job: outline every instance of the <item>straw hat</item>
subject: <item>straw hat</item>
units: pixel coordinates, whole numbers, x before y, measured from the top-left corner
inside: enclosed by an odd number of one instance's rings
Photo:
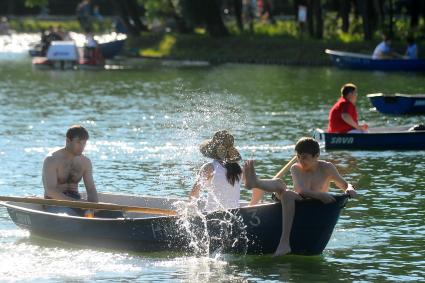
[[[223,130],[215,133],[212,139],[209,139],[202,142],[200,146],[200,152],[205,156],[214,159],[221,160],[227,162],[237,162],[241,160],[241,156],[237,150],[234,146],[234,137],[227,130]]]

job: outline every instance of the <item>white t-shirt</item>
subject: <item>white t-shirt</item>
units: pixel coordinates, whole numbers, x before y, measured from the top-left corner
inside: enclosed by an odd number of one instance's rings
[[[411,44],[413,45],[409,45],[406,50],[406,55],[407,59],[417,59],[418,53],[417,49],[417,45],[415,44]]]
[[[226,174],[227,170],[219,161],[215,160],[212,163],[214,170],[213,176],[206,185],[205,190],[207,190],[208,195],[205,210],[209,211],[223,209],[238,208],[240,199],[240,190],[242,179],[242,174],[240,177],[239,181],[235,181],[235,183],[233,186],[227,181]]]
[[[384,41],[377,45],[373,53],[372,58],[375,59],[381,59],[383,54],[384,55],[385,55],[391,52],[391,50],[389,46]]]

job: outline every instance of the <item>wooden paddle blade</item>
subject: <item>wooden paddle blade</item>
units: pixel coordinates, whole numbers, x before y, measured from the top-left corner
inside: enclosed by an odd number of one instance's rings
[[[110,210],[116,210],[128,212],[137,212],[149,214],[154,214],[170,216],[177,215],[177,212],[173,210],[146,207],[130,206],[120,205],[108,203],[98,203],[79,201],[60,200],[54,199],[46,199],[31,197],[20,197],[0,196],[0,201],[6,201],[28,203],[47,205],[60,206],[78,208],[87,209]]]

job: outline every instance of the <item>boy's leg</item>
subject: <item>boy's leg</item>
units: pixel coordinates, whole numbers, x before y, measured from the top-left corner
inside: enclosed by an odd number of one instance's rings
[[[257,204],[262,200],[264,193],[265,192],[261,190],[256,188],[253,188],[252,190],[252,194],[250,203],[249,205],[251,206]]]
[[[249,160],[245,162],[244,168],[245,182],[245,186],[248,188],[256,188],[269,192],[276,192],[280,193],[285,190],[286,190],[286,186],[282,180],[278,179],[258,179],[258,178],[255,172],[254,164],[253,160]]]
[[[296,193],[292,191],[286,191],[281,195],[282,211],[282,232],[279,244],[273,256],[281,256],[287,254],[291,252],[290,241],[290,237],[292,225],[295,213],[295,200],[300,200],[301,196]]]

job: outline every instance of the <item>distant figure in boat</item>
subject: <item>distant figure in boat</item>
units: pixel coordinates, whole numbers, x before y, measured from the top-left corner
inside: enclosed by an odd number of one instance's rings
[[[353,83],[348,83],[343,85],[341,89],[341,96],[338,101],[334,104],[329,113],[328,133],[360,133],[367,132],[368,128],[368,124],[358,124],[358,115],[356,107],[357,95],[357,88]]]
[[[392,51],[391,44],[391,39],[388,35],[384,35],[383,37],[383,41],[377,45],[373,52],[372,57],[374,59],[392,59],[399,56]]]
[[[295,146],[295,150],[297,154],[297,162],[291,168],[291,174],[295,191],[288,190],[285,184],[279,179],[259,179],[256,174],[253,160],[246,161],[244,168],[246,182],[246,186],[250,188],[255,188],[270,192],[271,191],[278,191],[282,192],[277,195],[282,205],[282,232],[280,242],[273,256],[281,256],[291,252],[290,241],[290,237],[292,225],[295,213],[295,201],[305,198],[310,198],[317,199],[326,204],[335,202],[335,198],[329,193],[330,182],[334,182],[338,188],[342,189],[351,197],[355,197],[357,194],[353,186],[347,182],[340,175],[337,169],[332,163],[318,159],[320,155],[320,148],[318,142],[312,138],[306,137],[300,139]]]
[[[406,52],[404,58],[407,59],[417,59],[418,57],[418,50],[417,45],[413,36],[409,36],[407,37],[407,41],[408,47],[407,45]]]
[[[243,176],[241,167],[238,163],[241,159],[241,155],[234,146],[234,137],[226,129],[215,133],[213,137],[201,143],[200,147],[200,151],[204,156],[212,159],[212,162],[208,162],[202,166],[198,174],[197,179],[190,193],[190,198],[199,198],[200,192],[207,191],[207,199],[205,207],[205,211],[222,210],[239,207],[240,195],[240,189]]]
[[[81,198],[78,189],[79,182],[83,179],[87,194],[87,201],[92,202],[98,202],[98,197],[96,188],[94,182],[92,171],[92,164],[89,158],[83,155],[84,148],[89,137],[88,131],[83,127],[79,125],[74,125],[67,130],[66,137],[66,143],[64,147],[52,153],[46,157],[43,164],[42,175],[45,198],[49,199],[70,200],[80,200]],[[48,206],[48,211],[56,213],[66,213],[70,215],[78,215],[74,209],[62,207]]]
[[[7,17],[1,17],[0,20],[0,35],[10,35],[10,27]]]

